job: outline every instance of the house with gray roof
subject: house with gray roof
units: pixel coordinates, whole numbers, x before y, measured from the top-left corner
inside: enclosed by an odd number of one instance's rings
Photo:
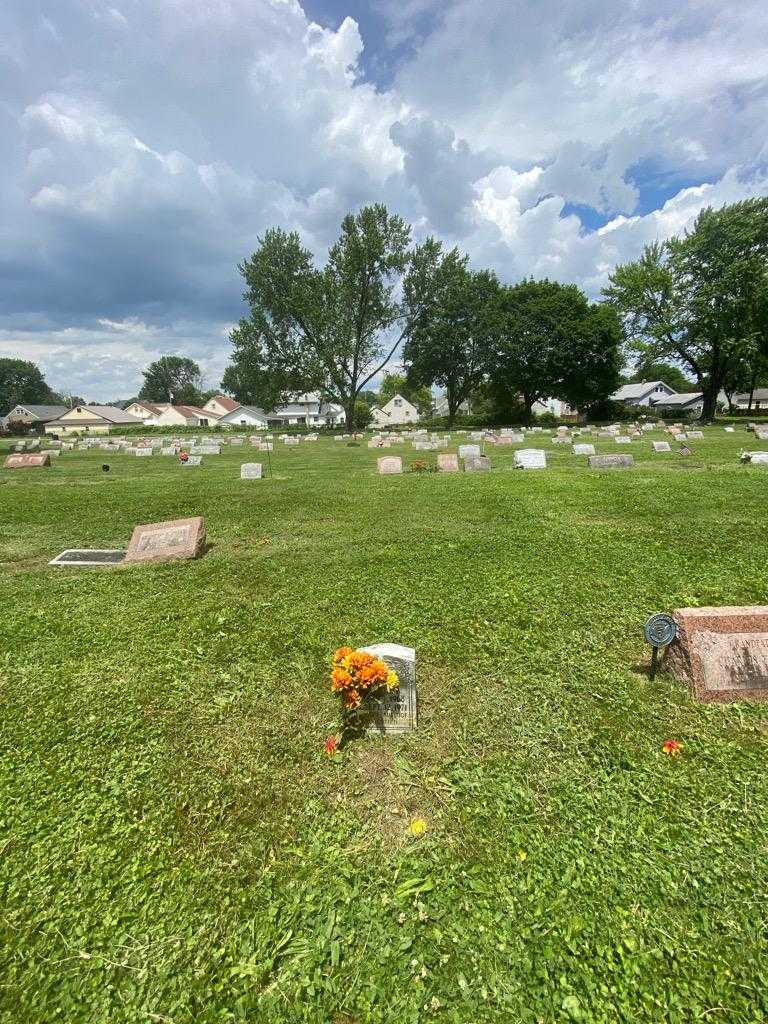
[[[624,385],[610,396],[611,401],[631,406],[649,406],[657,404],[659,400],[676,395],[675,390],[662,381],[654,381]]]
[[[67,407],[62,405],[42,405],[19,403],[13,407],[3,419],[4,425],[13,422],[22,423],[29,428],[40,428],[49,422],[57,419],[67,412]]]

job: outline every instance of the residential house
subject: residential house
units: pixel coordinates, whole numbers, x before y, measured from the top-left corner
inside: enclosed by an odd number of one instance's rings
[[[735,408],[746,410],[750,409],[756,412],[759,410],[765,411],[768,407],[768,388],[755,388],[751,395],[752,401],[750,407],[750,392],[736,394],[732,396],[732,403]]]
[[[662,397],[652,403],[653,409],[697,413],[702,411],[704,402],[702,393],[690,393],[674,394]]]
[[[113,427],[141,426],[142,421],[122,410],[111,406],[89,405],[75,407],[66,411],[58,418],[45,423],[45,433],[54,435],[91,434],[108,434]]]
[[[237,405],[236,409],[227,413],[220,418],[218,422],[220,426],[227,427],[249,427],[258,430],[266,430],[268,426],[268,417],[266,412],[260,408],[242,405]]]
[[[546,398],[534,403],[532,407],[532,413],[535,415],[550,414],[558,418],[564,418],[576,415],[576,410],[572,409],[569,404],[559,399],[553,398]]]
[[[631,406],[649,406],[657,404],[659,400],[675,395],[676,391],[662,381],[655,381],[624,385],[609,397],[612,401]]]
[[[155,422],[157,426],[207,427],[217,425],[220,418],[216,413],[189,405],[172,405],[163,410]]]
[[[220,417],[225,417],[229,414],[234,412],[241,407],[239,402],[227,396],[221,395],[216,395],[208,400],[202,407],[204,411],[211,412]]]
[[[138,399],[125,407],[124,411],[142,421],[145,425],[150,426],[157,425],[158,419],[165,410],[171,407],[170,403],[151,403],[142,399]]]
[[[332,426],[343,423],[345,419],[344,410],[340,405],[323,401],[320,395],[316,393],[308,393],[297,396],[287,403],[267,413],[269,425],[277,427],[293,425],[323,426],[327,425]]]
[[[447,396],[443,395],[434,400],[433,407],[433,415],[437,417],[445,417],[449,415],[448,401]],[[472,412],[469,400],[460,403],[457,412],[458,415],[468,415]]]
[[[372,424],[378,428],[404,425],[418,422],[419,413],[417,408],[400,394],[396,394],[381,408],[373,407],[372,412]]]
[[[67,412],[67,406],[57,405],[29,405],[20,403],[13,407],[3,419],[4,426],[10,423],[23,423],[27,428],[38,429],[44,428],[45,424],[57,419]]]

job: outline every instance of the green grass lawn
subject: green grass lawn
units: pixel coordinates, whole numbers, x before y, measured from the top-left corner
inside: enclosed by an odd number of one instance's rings
[[[1,1021],[114,1024],[246,1021],[346,1024],[434,1022],[758,1022],[767,1019],[768,706],[696,706],[680,683],[663,674],[650,684],[641,627],[649,613],[694,604],[768,604],[768,468],[738,465],[739,449],[764,447],[750,435],[712,428],[690,457],[650,454],[650,440],[624,447],[597,441],[597,450],[634,453],[634,470],[600,472],[542,438],[550,462],[546,472],[510,472],[513,448],[493,449],[491,474],[376,476],[376,451],[323,440],[290,450],[276,442],[272,478],[240,482],[239,463],[266,458],[245,445],[182,470],[174,459],[99,452],[64,452],[50,470],[0,471],[0,683]],[[331,759],[321,749],[339,721],[326,674],[333,649],[388,640],[416,647],[421,728],[407,738],[359,742]],[[46,562],[65,547],[125,547],[135,524],[203,514],[211,548],[199,562],[98,570],[51,568]],[[659,753],[666,737],[685,744],[677,760]],[[408,835],[415,817],[428,823],[423,838]]]

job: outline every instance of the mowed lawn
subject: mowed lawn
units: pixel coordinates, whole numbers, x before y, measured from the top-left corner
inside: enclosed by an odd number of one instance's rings
[[[767,1019],[768,705],[698,706],[664,673],[650,684],[641,626],[650,613],[682,606],[768,603],[768,468],[740,466],[739,450],[762,447],[751,435],[712,428],[690,457],[650,454],[650,439],[625,447],[597,441],[598,451],[633,452],[633,471],[588,471],[585,460],[538,438],[550,458],[546,472],[511,472],[512,449],[492,449],[490,474],[376,476],[376,452],[325,439],[291,450],[276,442],[270,479],[240,482],[239,463],[267,458],[245,445],[182,470],[174,459],[99,452],[64,452],[50,470],[0,471],[0,820],[0,1019],[4,1022],[130,1024],[244,1021],[344,1024],[435,1022],[757,1022]],[[322,745],[339,720],[328,686],[328,660],[335,647],[382,641],[416,647],[420,729],[408,738],[364,741],[329,759]],[[135,524],[203,514],[211,547],[199,562],[98,570],[51,568],[46,562],[65,547],[125,547]],[[679,759],[659,752],[667,737],[684,743]],[[428,825],[420,839],[407,830],[417,817]],[[407,461],[436,456],[400,447]]]

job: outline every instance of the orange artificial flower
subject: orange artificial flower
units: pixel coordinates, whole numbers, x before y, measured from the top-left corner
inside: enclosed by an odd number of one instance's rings
[[[350,709],[357,708],[360,704],[361,700],[360,695],[356,690],[349,690],[344,695],[344,702],[346,707]]]
[[[336,752],[337,746],[337,740],[335,735],[330,735],[327,739],[324,745],[324,750],[326,754],[331,755]]]
[[[352,677],[349,672],[341,668],[334,668],[331,673],[331,686],[333,693],[347,688],[352,685]]]
[[[682,749],[682,744],[675,740],[668,739],[663,742],[661,749],[663,753],[669,756],[679,756]]]
[[[353,653],[351,648],[347,647],[342,647],[337,649],[335,653],[333,658],[334,662],[339,662]]]

